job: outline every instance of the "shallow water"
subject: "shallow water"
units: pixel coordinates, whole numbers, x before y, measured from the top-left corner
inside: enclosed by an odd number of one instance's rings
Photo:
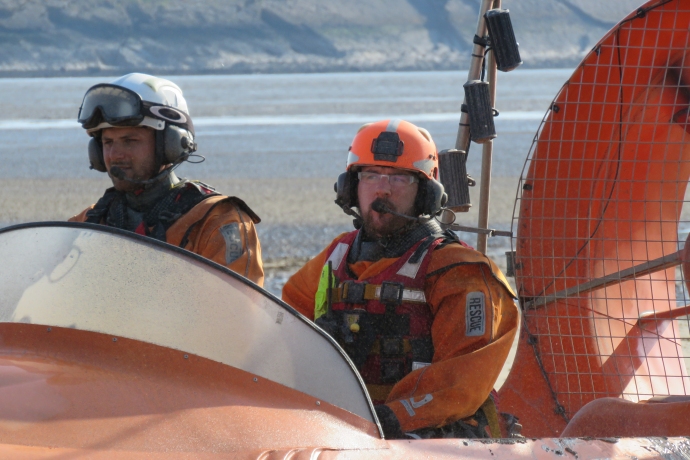
[[[408,119],[428,128],[440,149],[454,147],[465,72],[410,72],[406,73],[375,73],[230,76],[188,76],[172,77],[183,89],[196,125],[199,152],[208,159],[201,165],[185,165],[180,172],[208,178],[224,177],[289,178],[335,177],[342,169],[347,148],[358,126],[368,121],[392,117]],[[0,79],[0,103],[3,108],[0,114],[0,156],[3,160],[0,178],[75,177],[93,177],[99,174],[89,170],[85,151],[87,138],[75,120],[83,94],[88,87],[102,80],[90,78],[56,78],[52,79]],[[495,142],[495,176],[518,176],[542,115],[560,87],[570,74],[570,70],[519,70],[499,76],[497,107],[504,115],[495,119],[499,136]],[[475,145],[470,155],[468,168],[479,176],[479,147]]]

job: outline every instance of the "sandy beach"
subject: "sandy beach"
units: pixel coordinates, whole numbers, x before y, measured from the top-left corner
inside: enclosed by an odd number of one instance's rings
[[[266,288],[278,296],[286,278],[307,260],[319,252],[338,234],[352,229],[352,220],[334,204],[333,179],[324,178],[294,179],[202,179],[215,187],[220,193],[243,198],[263,220],[257,227],[261,241],[267,278]],[[62,221],[76,214],[99,198],[110,183],[106,176],[96,179],[77,178],[68,180],[62,179],[5,179],[0,182],[0,221],[5,225],[16,223],[53,220]],[[491,212],[498,216],[511,216],[517,178],[502,178],[495,183]],[[501,267],[505,269],[505,259],[501,254],[510,248],[508,238],[493,238],[490,242],[491,255]],[[458,221],[469,226],[476,225],[477,205],[470,212],[458,215]],[[462,236],[470,245],[475,245],[476,235],[467,234]],[[509,220],[503,219],[502,226],[509,226]],[[471,192],[478,193],[476,186]],[[473,197],[473,201],[477,203],[478,197]]]

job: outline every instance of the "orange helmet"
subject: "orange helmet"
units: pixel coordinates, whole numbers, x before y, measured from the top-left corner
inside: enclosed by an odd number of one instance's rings
[[[404,120],[394,119],[379,121],[362,126],[353,140],[349,151],[347,163],[347,172],[356,167],[367,166],[378,166],[398,168],[423,174],[427,179],[438,179],[438,156],[435,144],[428,131]]]
[[[336,197],[335,203],[347,214],[355,217],[355,227],[361,224],[361,216],[351,209],[358,206],[356,170],[364,166],[376,166],[398,168],[420,174],[420,185],[415,203],[415,208],[419,215],[435,216],[439,214],[448,199],[442,184],[438,180],[439,173],[437,152],[436,147],[428,131],[404,120],[393,119],[379,121],[362,126],[353,140],[349,150],[346,172],[341,174],[334,186]]]

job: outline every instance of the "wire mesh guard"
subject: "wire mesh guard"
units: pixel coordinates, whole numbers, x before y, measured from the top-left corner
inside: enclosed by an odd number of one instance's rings
[[[686,193],[690,170],[690,0],[650,1],[611,30],[589,54],[560,91],[540,126],[523,169],[513,218],[516,284],[524,313],[524,328],[538,339],[535,351],[555,397],[568,419],[587,402],[611,395],[639,402],[658,395],[690,394],[690,365],[689,320],[690,258],[683,249],[690,253],[690,205]]]

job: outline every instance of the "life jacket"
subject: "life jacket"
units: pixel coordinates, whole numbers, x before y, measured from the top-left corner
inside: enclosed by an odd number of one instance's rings
[[[348,267],[347,258],[359,231],[354,231],[333,242],[327,253],[327,261],[323,271],[332,270],[330,285],[330,309],[326,312],[315,311],[315,321],[340,343],[359,370],[375,404],[382,404],[395,383],[413,370],[431,364],[434,352],[431,331],[433,316],[425,298],[424,287],[427,270],[434,248],[449,238],[437,234],[428,236],[413,245],[396,261],[380,273],[366,279],[358,280]],[[319,310],[319,299],[315,304]]]
[[[190,181],[182,179],[182,184],[178,184],[159,200],[151,209],[144,213],[142,222],[134,232],[166,242],[166,232],[175,222],[201,202],[211,197],[220,195],[213,188],[197,181]],[[118,228],[126,228],[127,216],[127,203],[125,194],[110,187],[87,214],[85,222],[101,224]]]

